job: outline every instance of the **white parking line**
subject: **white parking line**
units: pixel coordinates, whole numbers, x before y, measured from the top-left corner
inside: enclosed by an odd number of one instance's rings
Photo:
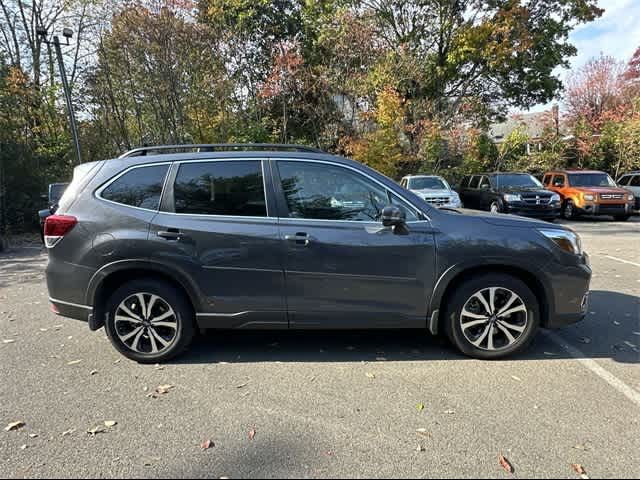
[[[609,255],[604,255],[604,257],[623,263],[633,265],[639,267],[640,267],[640,264],[638,263],[633,262]]]
[[[570,345],[560,336],[550,331],[543,331],[544,334],[555,343],[565,350],[574,358],[586,368],[598,376],[633,402],[640,408],[640,392],[639,392],[599,365],[596,361],[586,357],[588,356],[576,348]]]

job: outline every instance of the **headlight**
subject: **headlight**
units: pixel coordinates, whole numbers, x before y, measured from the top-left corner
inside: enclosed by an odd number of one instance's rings
[[[594,195],[589,194],[585,194],[587,195],[584,195],[584,199],[588,201],[593,201],[594,199]]]
[[[630,194],[629,194],[627,198],[629,202],[630,201],[633,201],[634,199],[634,195]]]
[[[538,231],[553,242],[563,250],[573,254],[580,255],[582,254],[582,246],[580,236],[572,231],[556,229],[544,229]]]
[[[553,194],[551,197],[551,202],[553,203],[562,201],[560,195],[556,194]]]
[[[521,199],[523,198],[519,195],[511,194],[507,194],[503,195],[503,197],[506,202],[515,202],[523,200]]]

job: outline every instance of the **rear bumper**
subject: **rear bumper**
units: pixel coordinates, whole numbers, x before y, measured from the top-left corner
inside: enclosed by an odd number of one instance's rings
[[[71,303],[53,298],[49,298],[53,312],[64,317],[88,322],[93,310],[93,308],[89,306]]]

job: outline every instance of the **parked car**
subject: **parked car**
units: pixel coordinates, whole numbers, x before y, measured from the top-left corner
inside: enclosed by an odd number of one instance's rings
[[[543,180],[544,185],[550,190],[559,194],[562,199],[562,212],[565,219],[573,219],[581,215],[602,215],[613,216],[616,221],[626,221],[631,216],[634,204],[634,196],[628,191],[617,186],[608,174],[600,171],[586,170],[560,170],[546,173]]]
[[[410,175],[402,178],[400,185],[411,191],[423,199],[428,203],[439,208],[462,208],[462,203],[458,194],[454,191],[443,177],[432,175]]]
[[[467,176],[461,181],[459,193],[462,201],[467,208],[490,211],[492,213],[507,213],[553,221],[560,215],[560,196],[545,189],[542,184],[532,175],[525,173],[487,173]]]
[[[633,208],[635,213],[640,213],[640,171],[635,172],[631,172],[623,175],[619,178],[617,182],[618,186],[625,189],[633,194],[635,198],[635,202]]]
[[[268,145],[205,146],[205,152],[193,152],[193,145],[176,154],[177,147],[151,147],[159,154],[145,155],[150,149],[137,149],[118,159],[85,164],[77,168],[57,213],[46,220],[45,238],[49,253],[46,275],[52,309],[61,315],[86,321],[92,331],[104,327],[113,346],[126,357],[142,363],[164,362],[185,350],[200,329],[311,329],[411,328],[445,334],[466,355],[484,359],[500,358],[521,351],[530,343],[539,327],[553,328],[576,322],[585,316],[591,270],[578,235],[569,228],[514,216],[463,214],[458,210],[440,210],[376,171],[362,164],[305,147]]]
[[[64,192],[69,184],[67,183],[53,183],[48,186],[48,193],[42,197],[47,201],[48,208],[38,211],[40,230],[42,240],[44,243],[44,226],[46,218],[56,212],[58,203]]]

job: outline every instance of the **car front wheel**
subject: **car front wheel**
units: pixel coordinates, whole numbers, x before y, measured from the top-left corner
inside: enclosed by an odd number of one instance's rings
[[[195,326],[193,309],[182,293],[168,284],[154,280],[141,279],[128,282],[118,289],[107,302],[107,317],[105,323],[106,333],[113,346],[126,357],[140,363],[157,363],[169,360],[186,350],[195,336]]]
[[[562,213],[563,213],[563,217],[568,220],[575,219],[577,215],[576,213],[576,209],[574,204],[572,200],[568,200],[564,205]]]
[[[534,338],[540,323],[539,305],[536,297],[528,286],[518,278],[505,274],[487,274],[469,280],[459,286],[449,299],[445,313],[445,330],[453,343],[463,354],[480,359],[496,359],[508,356],[524,350]]]

